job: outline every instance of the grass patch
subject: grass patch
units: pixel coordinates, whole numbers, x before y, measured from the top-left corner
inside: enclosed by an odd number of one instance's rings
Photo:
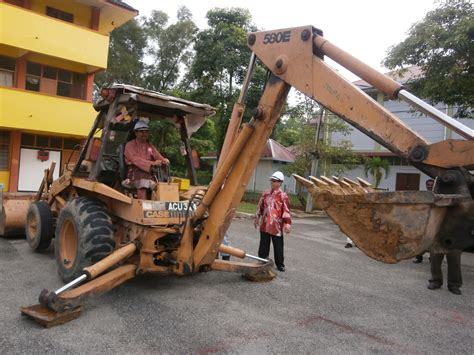
[[[254,204],[255,206],[254,210],[248,213],[255,213],[256,211],[256,206],[262,193],[260,192],[252,192],[246,191],[243,196],[242,201],[241,207],[243,203]],[[288,194],[290,205],[290,209],[293,209],[304,210],[306,206],[302,206],[300,201],[298,199],[296,194]],[[245,212],[240,210],[240,205],[238,211]]]
[[[255,203],[245,202],[241,202],[237,210],[237,211],[246,213],[255,214],[256,212],[257,205]]]

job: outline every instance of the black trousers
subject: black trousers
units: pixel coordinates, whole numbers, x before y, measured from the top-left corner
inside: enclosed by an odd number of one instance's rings
[[[273,243],[274,255],[275,263],[277,267],[284,267],[284,240],[283,236],[276,236],[269,234],[265,232],[260,232],[260,242],[259,246],[258,255],[261,258],[267,259],[269,255],[270,249],[270,239]]]
[[[447,283],[448,287],[461,287],[462,283],[461,268],[461,251],[454,251],[447,254],[433,253],[430,254],[430,263],[432,279],[429,281],[443,285],[443,280],[442,269],[441,267],[444,256],[446,255],[448,270]]]

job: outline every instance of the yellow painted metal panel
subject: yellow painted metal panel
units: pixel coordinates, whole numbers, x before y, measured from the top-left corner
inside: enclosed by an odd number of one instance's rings
[[[12,128],[40,132],[80,136],[84,136],[88,134],[96,115],[91,103],[79,100],[59,97],[28,91],[0,87],[0,128]]]
[[[3,191],[8,191],[9,185],[9,175],[10,177],[9,171],[0,171],[0,184],[3,184]]]
[[[45,54],[51,56],[86,64],[98,68],[106,68],[108,51],[108,37],[97,32],[42,15],[0,2],[0,43],[11,46]]]

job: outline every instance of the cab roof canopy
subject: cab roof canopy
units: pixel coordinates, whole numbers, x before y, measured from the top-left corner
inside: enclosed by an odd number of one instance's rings
[[[98,111],[103,110],[108,107],[113,98],[117,98],[120,105],[125,105],[129,110],[132,109],[135,115],[139,117],[144,116],[150,118],[150,120],[159,119],[167,119],[176,122],[180,119],[184,119],[188,136],[198,130],[205,122],[208,117],[212,116],[216,113],[216,109],[212,106],[191,101],[167,95],[154,91],[135,86],[123,84],[113,84],[113,85],[102,89],[101,93],[109,93],[106,98],[98,101],[93,107]]]

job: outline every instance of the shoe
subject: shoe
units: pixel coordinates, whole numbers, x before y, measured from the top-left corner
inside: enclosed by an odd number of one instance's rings
[[[429,282],[428,286],[426,287],[431,290],[435,290],[441,288],[441,284],[434,282]]]
[[[419,264],[417,263],[422,263],[422,259],[415,258],[413,261],[413,263]]]
[[[276,268],[281,272],[285,272],[285,267],[281,266]]]
[[[351,248],[354,246],[350,243],[347,243],[345,246],[345,248]]]
[[[452,293],[456,295],[461,295],[461,289],[460,291],[459,287],[451,286],[453,287],[448,287],[448,290]]]

